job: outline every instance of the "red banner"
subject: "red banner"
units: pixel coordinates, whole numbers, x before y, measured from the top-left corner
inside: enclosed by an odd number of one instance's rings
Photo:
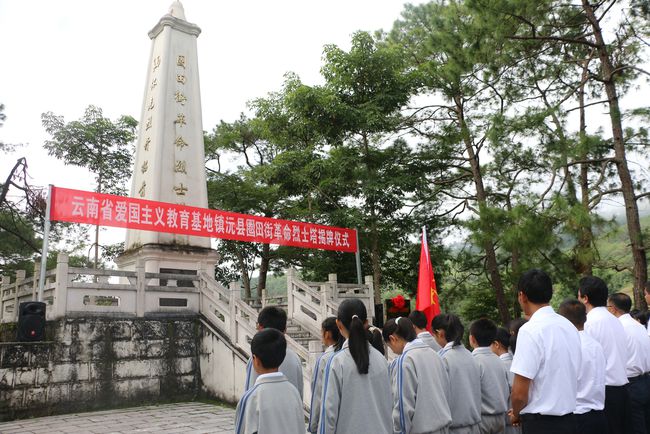
[[[348,252],[357,252],[356,230],[293,221],[276,219],[141,199],[62,188],[52,187],[50,220],[52,220],[162,232],[244,241]]]

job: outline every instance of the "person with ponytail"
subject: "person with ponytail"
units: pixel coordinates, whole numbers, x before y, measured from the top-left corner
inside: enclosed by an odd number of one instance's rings
[[[391,374],[393,397],[393,433],[425,433],[446,434],[452,421],[450,409],[447,401],[449,392],[449,378],[440,356],[416,336],[412,321],[405,317],[387,320],[382,332],[384,340],[394,353],[399,355],[392,365]]]
[[[390,382],[386,360],[368,341],[366,326],[367,322],[367,312],[364,303],[358,299],[346,299],[339,306],[336,323],[338,328],[345,340],[341,350],[332,355],[327,364],[324,375],[318,431],[320,434],[341,433],[359,433],[388,434],[393,432],[391,416],[392,399]]]
[[[464,332],[464,328],[459,318],[453,314],[440,314],[433,318],[431,325],[434,338],[442,348],[439,352],[446,370],[449,376],[450,385],[449,404],[452,419],[452,423],[449,430],[450,434],[479,434],[479,426],[481,419],[481,381],[479,367],[471,354],[461,343]]]
[[[343,338],[341,335],[336,323],[336,317],[328,317],[322,322],[321,329],[322,344],[326,347],[325,352],[320,355],[316,362],[312,373],[310,415],[308,426],[308,431],[315,434],[318,430],[318,425],[320,413],[321,400],[321,396],[323,385],[323,375],[328,362],[335,352],[340,350],[343,344]]]

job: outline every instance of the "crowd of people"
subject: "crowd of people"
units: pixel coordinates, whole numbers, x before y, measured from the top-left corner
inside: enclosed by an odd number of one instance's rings
[[[287,315],[280,307],[267,306],[258,314],[258,332],[251,341],[252,356],[247,365],[246,390],[236,409],[236,434],[269,433],[416,433],[493,434],[502,433],[587,434],[650,433],[650,338],[647,328],[647,315],[633,314],[631,298],[622,292],[611,294],[602,279],[588,275],[579,281],[577,299],[563,300],[557,312],[549,305],[553,292],[551,278],[543,270],[533,269],[523,274],[518,283],[518,300],[524,315],[501,328],[488,318],[479,318],[469,325],[468,336],[469,350],[464,343],[465,328],[458,316],[448,313],[435,316],[429,325],[425,314],[415,310],[407,316],[388,320],[381,330],[369,326],[365,304],[359,299],[346,299],[340,305],[336,316],[322,322],[322,340],[326,349],[316,362],[312,372],[310,416],[306,429],[302,401],[303,388],[302,365],[297,355],[287,347],[285,336]],[[650,287],[646,287],[646,297],[650,302]]]

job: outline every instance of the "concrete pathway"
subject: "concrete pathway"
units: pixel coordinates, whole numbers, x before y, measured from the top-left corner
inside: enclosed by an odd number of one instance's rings
[[[200,434],[207,433],[233,433],[235,410],[210,404],[192,402],[139,407],[123,409],[71,414],[20,420],[0,424],[0,434],[14,434],[41,433],[53,434],[72,433],[76,434],[87,433],[97,434],[114,433],[165,433],[169,434],[192,433]]]

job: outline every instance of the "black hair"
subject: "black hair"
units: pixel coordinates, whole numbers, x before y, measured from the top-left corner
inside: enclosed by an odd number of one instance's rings
[[[382,332],[378,328],[372,327],[367,330],[367,338],[371,345],[378,351],[383,355],[385,355],[385,349],[382,336]]]
[[[601,279],[595,276],[585,276],[579,280],[579,287],[580,295],[588,298],[588,303],[595,307],[599,307],[606,306],[608,294],[608,288],[605,282]]]
[[[630,311],[630,315],[644,326],[647,327],[649,315],[650,315],[650,311],[642,311],[638,309],[633,309]]]
[[[284,333],[286,331],[287,317],[287,313],[282,309],[278,307],[274,306],[266,306],[259,312],[257,322],[263,329],[272,328]]]
[[[541,269],[531,269],[522,274],[518,282],[517,290],[525,295],[531,303],[538,304],[542,304],[549,303],[553,295],[552,281],[549,275]]]
[[[267,328],[256,333],[252,339],[251,344],[251,353],[259,359],[263,367],[267,369],[278,368],[282,363],[285,357],[287,344],[283,333],[273,328]]]
[[[357,367],[359,374],[368,374],[369,364],[369,351],[368,340],[364,324],[367,319],[367,311],[365,305],[361,300],[355,298],[351,298],[343,301],[339,306],[337,314],[337,318],[347,330],[349,334],[348,340],[349,350],[352,357]]]
[[[334,347],[335,351],[340,350],[344,341],[342,336],[336,324],[336,317],[327,317],[322,323],[321,327],[324,332],[330,332],[332,340],[336,341],[335,342]]]
[[[496,331],[495,339],[494,340],[503,346],[506,350],[509,348],[510,344],[510,333],[507,328],[502,327],[498,327]]]
[[[619,310],[625,313],[629,313],[631,309],[632,305],[632,301],[630,297],[626,294],[619,292],[609,296],[609,301]]]
[[[416,338],[416,334],[414,329],[413,324],[407,317],[402,317],[395,319],[389,319],[384,326],[382,333],[384,342],[388,342],[391,335],[396,334],[403,339],[408,342],[412,341]]]
[[[495,341],[497,330],[496,324],[489,319],[485,318],[475,320],[470,326],[469,332],[474,338],[480,347],[488,347]]]
[[[586,314],[586,308],[583,303],[582,303],[576,299],[566,299],[559,305],[558,313],[567,319],[575,326],[579,328],[582,328],[587,319]]]
[[[514,354],[517,347],[517,335],[519,334],[519,330],[522,326],[528,322],[528,320],[524,318],[516,318],[508,323],[508,328],[510,331],[510,349],[512,350],[512,354]]]
[[[453,342],[453,346],[457,346],[460,345],[464,332],[464,327],[459,318],[453,314],[440,314],[433,318],[431,324],[432,330],[444,330],[446,339],[449,342]]]
[[[427,325],[427,318],[423,311],[414,310],[408,315],[408,319],[411,321],[414,326],[420,329],[425,329]]]

